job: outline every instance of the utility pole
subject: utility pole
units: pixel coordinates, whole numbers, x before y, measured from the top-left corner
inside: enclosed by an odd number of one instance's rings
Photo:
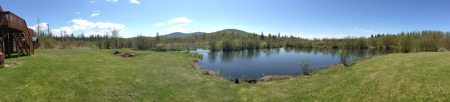
[[[60,38],[62,39],[60,39],[62,44],[63,40],[63,30],[61,30],[61,33]]]
[[[38,16],[37,29],[37,35],[40,36],[40,18]]]
[[[52,35],[50,31],[50,27],[48,23],[47,24],[47,28],[48,36],[51,37],[52,37]]]

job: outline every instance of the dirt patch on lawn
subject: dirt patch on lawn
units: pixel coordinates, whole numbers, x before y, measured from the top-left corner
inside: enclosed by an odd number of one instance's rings
[[[6,69],[10,68],[14,68],[21,64],[20,62],[5,62],[3,66],[1,67],[4,68],[8,68]]]

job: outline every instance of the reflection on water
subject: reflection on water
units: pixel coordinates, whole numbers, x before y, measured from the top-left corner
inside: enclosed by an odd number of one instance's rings
[[[217,52],[212,52],[205,50],[199,50],[195,51],[195,52],[203,55],[203,59],[198,63],[202,68],[208,70],[216,71],[220,73],[225,77],[230,78],[253,78],[253,79],[261,77],[265,75],[299,75],[303,73],[300,67],[301,60],[308,60],[310,68],[307,69],[310,71],[320,70],[327,67],[327,66],[341,63],[341,60],[340,60],[342,53],[346,53],[348,57],[344,57],[350,61],[355,59],[380,54],[391,53],[394,51],[366,50],[350,50],[328,49],[309,49],[287,48],[278,48],[276,49],[271,49],[249,50],[240,51],[224,52],[221,51]]]

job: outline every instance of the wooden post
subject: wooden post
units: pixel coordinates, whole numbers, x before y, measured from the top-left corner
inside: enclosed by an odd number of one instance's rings
[[[15,45],[15,51],[17,54],[19,58],[20,56],[19,47],[18,42],[16,36],[17,38],[18,34],[15,30],[13,33],[13,41]]]
[[[6,37],[5,33],[6,34],[3,30],[1,33],[1,41],[2,39],[1,44],[1,51],[4,55],[5,53],[5,35]]]
[[[3,67],[4,65],[5,59],[5,55],[4,54],[0,52],[0,66]]]
[[[12,42],[10,36],[11,32],[8,31],[10,30],[8,30],[5,35],[6,35],[5,40],[6,38],[5,42],[6,42],[5,49],[5,53],[9,58],[11,55],[12,50],[13,46],[12,48]]]

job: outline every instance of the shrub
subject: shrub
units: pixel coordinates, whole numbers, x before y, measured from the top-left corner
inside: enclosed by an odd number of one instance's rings
[[[234,50],[233,46],[233,42],[229,40],[226,40],[222,42],[222,47],[223,51],[233,51]]]
[[[303,75],[310,75],[309,71],[308,73],[309,64],[308,60],[302,60],[301,65],[301,69],[303,73]]]
[[[167,50],[164,45],[160,44],[159,44],[152,50],[157,51],[167,51]]]
[[[348,58],[349,56],[348,51],[344,50],[342,50],[340,55],[340,59],[341,63],[345,66],[349,66],[348,62]]]
[[[44,37],[46,38],[41,38],[40,41],[40,47],[43,48],[47,49],[51,49],[55,48],[58,44],[58,40],[57,42],[55,39],[48,37]]]
[[[447,52],[448,50],[444,48],[440,48],[436,51],[439,52]]]
[[[215,41],[209,41],[208,45],[209,43],[209,50],[213,51],[217,51],[218,49],[218,48]]]

